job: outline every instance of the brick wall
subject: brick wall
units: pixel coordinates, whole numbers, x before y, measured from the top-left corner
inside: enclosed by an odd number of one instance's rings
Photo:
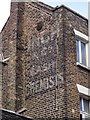
[[[78,83],[79,84],[84,86],[88,88],[90,88],[89,83],[90,75],[90,71],[87,70],[82,68],[83,67],[78,67],[76,64],[77,60],[76,59],[76,39],[75,35],[74,30],[75,29],[82,32],[84,34],[88,35],[88,21],[85,19],[70,11],[66,8],[64,8],[63,13],[63,19],[64,17],[63,21],[64,27],[63,25],[64,33],[64,39],[63,37],[64,42],[64,46],[65,50],[64,54],[65,68],[64,74],[65,76],[65,82],[66,88],[65,86],[66,94],[66,99],[67,103],[66,101],[67,116],[70,118],[79,118],[80,114],[79,112],[80,110],[80,96],[78,92],[76,84]]]
[[[10,58],[7,62],[7,64],[2,64],[2,70],[3,74],[2,85],[3,90],[2,91],[2,99],[3,103],[2,101],[3,108],[9,109],[14,111],[15,109],[16,93],[16,86],[15,88],[16,84],[16,43],[17,31],[16,33],[17,29],[17,3],[10,5],[12,6],[11,9],[11,14],[7,21],[7,22],[1,32],[2,36],[2,49],[3,47],[2,51],[3,53],[4,59],[9,58]]]
[[[88,35],[88,24],[87,20],[76,13],[63,6],[55,10],[51,7],[40,3],[13,3],[11,9],[11,14],[9,19],[7,23],[2,31],[3,39],[3,53],[5,58],[10,57],[7,65],[3,65],[3,107],[12,110],[17,111],[23,108],[25,108],[28,110],[22,114],[25,115],[37,118],[62,118],[66,117],[71,118],[79,118],[80,114],[79,95],[77,88],[76,83],[80,84],[89,88],[90,87],[88,82],[90,74],[90,71],[77,66],[76,63],[76,41],[75,36],[74,29],[76,29],[87,35]]]

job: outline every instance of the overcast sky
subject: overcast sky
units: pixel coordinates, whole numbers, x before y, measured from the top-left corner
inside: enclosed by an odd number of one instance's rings
[[[88,18],[88,0],[40,0],[40,1],[50,5],[54,7],[57,6],[59,6],[63,4],[77,12],[84,16]],[[11,0],[0,0],[0,32],[1,30],[2,29],[10,14],[10,4]]]

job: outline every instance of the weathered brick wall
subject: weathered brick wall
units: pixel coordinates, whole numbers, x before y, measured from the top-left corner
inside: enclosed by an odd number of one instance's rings
[[[60,8],[52,12],[53,8],[40,3],[13,3],[13,6],[11,10],[11,14],[9,19],[7,23],[2,32],[3,38],[3,52],[5,58],[10,57],[7,65],[3,65],[3,107],[9,109],[17,111],[24,107],[28,110],[22,114],[25,115],[38,118],[62,118],[66,117],[71,118],[79,118],[80,114],[79,99],[79,93],[77,89],[76,82],[84,86],[89,87],[88,81],[90,77],[90,72],[87,70],[81,68],[76,65],[76,42],[75,37],[74,28],[83,33],[88,35],[87,20],[83,18],[69,10],[64,7],[60,7]]]
[[[1,62],[0,63],[0,109],[2,106],[2,66]],[[2,58],[1,59],[2,55],[2,36],[0,32],[0,61],[1,61]]]
[[[17,31],[16,33],[17,27],[17,3],[15,3],[11,8],[14,8],[12,9],[11,9],[11,13],[10,17],[9,17],[7,22],[1,32],[2,36],[2,48],[3,48],[2,50],[4,58],[4,59],[9,58],[10,58],[7,62],[7,64],[3,64],[2,62],[2,71],[3,75],[2,80],[2,104],[3,108],[9,109],[14,111],[15,110],[16,92],[16,82],[15,84],[16,78],[16,43]]]
[[[26,48],[27,46],[26,57],[26,80],[25,78],[26,89],[25,98],[26,96],[25,102],[25,106],[27,109],[27,110],[24,115],[28,115],[33,117],[42,118],[42,117],[45,118],[51,117],[53,118],[58,117],[60,118],[65,117],[65,111],[64,107],[65,107],[63,100],[64,100],[64,94],[63,75],[63,65],[62,63],[63,57],[60,57],[63,55],[61,55],[63,51],[62,42],[59,40],[60,34],[63,30],[62,27],[62,17],[58,18],[58,13],[53,13],[48,10],[47,12],[46,9],[42,8],[41,10],[38,6],[33,6],[33,4],[25,4],[25,12],[24,21],[28,21],[24,23],[24,33],[25,33],[27,37],[26,39],[27,43]],[[56,29],[60,27],[59,26],[60,24],[61,29]],[[63,32],[61,35],[61,39],[63,36]],[[58,23],[59,20],[59,24]],[[57,38],[58,36],[58,40]],[[58,65],[59,63],[59,67]]]
[[[76,64],[77,60],[76,62],[76,39],[75,35],[74,30],[75,29],[82,32],[84,34],[88,35],[88,24],[87,20],[76,14],[65,8],[64,7],[63,16],[64,19],[63,20],[64,27],[63,25],[64,37],[63,35],[65,52],[64,54],[65,58],[64,57],[65,65],[65,72],[64,70],[65,80],[64,78],[66,85],[66,97],[67,95],[66,99],[67,117],[71,118],[76,117],[74,118],[79,118],[80,114],[79,112],[80,110],[80,103],[79,105],[80,101],[80,96],[78,92],[76,84],[78,83],[79,84],[88,87],[86,88],[90,88],[89,85],[90,75],[90,71],[87,70],[81,67],[78,67]]]

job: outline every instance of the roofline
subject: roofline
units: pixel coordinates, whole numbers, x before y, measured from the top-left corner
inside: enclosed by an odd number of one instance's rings
[[[68,7],[67,7],[64,5],[63,4],[60,6],[53,7],[42,2],[38,1],[39,2],[33,2],[31,3],[37,4],[44,8],[45,9],[49,10],[49,11],[53,12],[59,9],[64,8],[75,14],[88,22],[88,19],[80,14],[73,10]],[[1,34],[6,25],[10,18],[10,16],[9,16],[1,31],[0,30],[0,34]]]
[[[41,6],[43,6],[43,7],[45,6],[47,8],[51,10],[53,10],[55,8],[51,6],[40,1],[38,2]],[[45,5],[43,6],[43,5]]]
[[[53,7],[49,5],[39,1],[37,3],[36,1],[36,5],[38,3],[40,3],[38,4],[44,8],[47,8],[48,10],[53,11],[53,12],[57,10],[57,9],[64,8],[70,11],[83,19],[86,19],[84,20],[88,21],[88,18],[85,17],[77,12],[66,6],[62,4],[63,5],[59,6]]]
[[[48,10],[52,12],[54,8],[54,7],[51,6],[40,1],[36,2],[32,2],[32,3],[37,4],[37,2],[39,6],[43,7],[43,8]],[[1,35],[3,31],[10,18],[10,14],[6,21],[0,32]],[[11,3],[12,3],[12,2],[11,1]]]
[[[2,33],[8,22],[10,18],[10,14],[6,21],[0,32],[2,35]]]
[[[61,8],[64,8],[75,14],[88,22],[88,18],[87,18],[75,11],[70,8],[65,6],[65,5],[62,4],[61,6],[56,6],[53,11],[55,11]]]
[[[1,111],[5,112],[10,113],[17,116],[29,119],[34,120],[34,118],[28,116],[24,116],[13,111],[7,109],[1,108],[0,107],[0,111]]]
[[[49,14],[52,14],[53,12],[54,7],[48,5],[42,2],[38,2],[40,1],[36,2],[29,2],[31,3],[26,2],[36,8],[40,9],[40,8],[44,11]]]

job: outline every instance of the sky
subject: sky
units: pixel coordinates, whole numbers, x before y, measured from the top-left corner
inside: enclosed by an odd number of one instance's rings
[[[63,5],[61,4],[65,5],[73,10],[77,12],[83,16],[87,18],[88,18],[88,0],[38,0],[40,1],[52,6],[54,6],[52,7]],[[0,0],[0,31],[1,31],[8,18],[10,14],[10,4],[11,0]]]

